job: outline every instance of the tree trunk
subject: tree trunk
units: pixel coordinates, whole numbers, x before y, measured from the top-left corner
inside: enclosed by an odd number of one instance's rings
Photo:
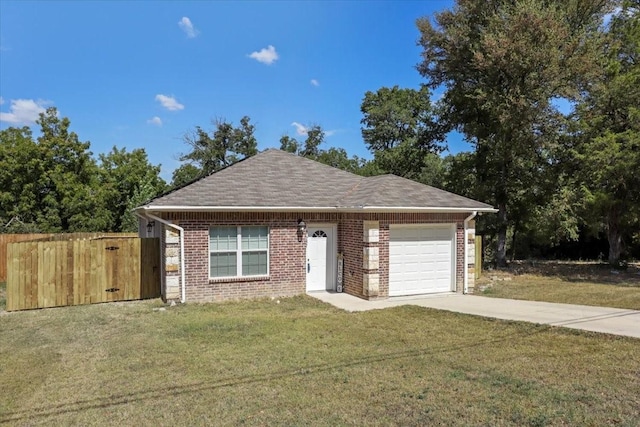
[[[619,264],[622,251],[622,237],[619,228],[619,216],[617,211],[614,207],[608,214],[607,223],[607,235],[609,247],[608,261],[610,265],[615,266]]]
[[[518,223],[517,223],[513,226],[513,230],[511,242],[511,256],[510,261],[514,261],[515,260],[516,252],[516,240],[518,228]]]
[[[502,203],[498,203],[498,210],[497,241],[497,246],[496,257],[497,267],[501,268],[507,266],[506,257],[507,224],[507,217],[506,204]]]

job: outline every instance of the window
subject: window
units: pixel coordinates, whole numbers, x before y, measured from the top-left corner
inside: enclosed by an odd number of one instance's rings
[[[210,277],[260,276],[268,274],[269,245],[269,229],[265,226],[236,226],[232,227],[210,227]]]

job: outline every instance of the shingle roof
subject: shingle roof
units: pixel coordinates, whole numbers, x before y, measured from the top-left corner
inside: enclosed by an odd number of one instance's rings
[[[160,211],[164,209],[179,210],[182,206],[186,210],[201,208],[208,210],[219,208],[286,208],[341,209],[374,207],[387,209],[396,208],[446,208],[476,210],[492,210],[491,206],[477,201],[393,175],[363,177],[276,149],[269,149],[158,198],[141,207]]]

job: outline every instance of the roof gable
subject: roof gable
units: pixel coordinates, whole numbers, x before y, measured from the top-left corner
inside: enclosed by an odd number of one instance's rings
[[[268,149],[252,157],[248,158],[174,191],[154,199],[141,208],[160,211],[165,210],[215,210],[304,209],[355,209],[378,208],[382,209],[405,208],[425,209],[492,210],[492,206],[394,175],[363,177],[318,162],[276,149]]]

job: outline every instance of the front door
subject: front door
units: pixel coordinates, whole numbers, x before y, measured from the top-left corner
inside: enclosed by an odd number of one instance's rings
[[[333,276],[334,265],[332,255],[334,242],[333,227],[329,226],[324,227],[320,226],[310,226],[307,230],[308,234],[307,241],[307,254],[306,267],[307,271],[306,280],[306,287],[307,291],[322,291],[333,288],[334,283]]]

